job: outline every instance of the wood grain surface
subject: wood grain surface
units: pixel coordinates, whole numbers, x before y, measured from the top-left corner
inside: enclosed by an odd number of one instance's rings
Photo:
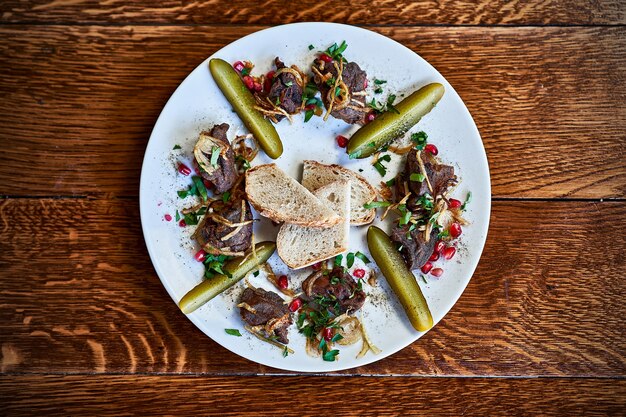
[[[2,372],[34,373],[177,373],[246,374],[278,372],[240,358],[220,347],[198,330],[179,310],[167,294],[153,270],[141,236],[137,203],[128,199],[97,200],[77,199],[9,199],[0,203],[0,281],[0,343],[2,350]],[[463,296],[446,317],[422,339],[402,351],[374,364],[344,372],[348,374],[438,375],[589,376],[616,377],[626,375],[625,318],[626,223],[617,220],[626,217],[626,203],[561,202],[496,202],[493,207],[491,228],[481,263]]]
[[[626,23],[626,2],[622,0],[601,0],[587,1],[565,0],[513,0],[509,1],[433,0],[423,1],[401,0],[358,1],[304,0],[297,2],[267,0],[260,2],[226,1],[182,1],[167,0],[158,2],[143,0],[129,2],[122,0],[5,0],[0,5],[0,22],[93,23],[120,23],[135,22],[169,24],[280,24],[305,21],[324,21],[346,23],[357,25],[400,25],[443,24],[447,25],[512,24],[534,25],[541,24],[584,24],[607,25]]]
[[[280,377],[118,376],[31,376],[9,377],[0,377],[0,390],[6,394],[4,404],[0,404],[0,410],[9,415],[31,415],[33,410],[50,415],[87,415],[110,416],[169,414],[176,415],[210,415],[233,416],[247,415],[316,416],[424,415],[435,416],[623,416],[626,409],[626,382],[622,380],[582,379],[500,379],[369,377],[340,378],[326,377]]]
[[[122,27],[0,26],[0,85],[2,122],[0,128],[3,153],[0,168],[0,195],[112,195],[137,196],[141,162],[148,137],[162,107],[175,88],[192,69],[220,47],[260,27]],[[626,196],[626,52],[626,28],[471,28],[373,28],[415,50],[442,72],[465,100],[482,134],[490,164],[493,192],[495,197],[575,198],[622,198]]]

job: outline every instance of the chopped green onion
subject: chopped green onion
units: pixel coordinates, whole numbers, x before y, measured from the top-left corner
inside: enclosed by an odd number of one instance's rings
[[[218,164],[218,160],[220,155],[220,148],[216,146],[213,146],[211,152],[211,154],[210,163],[213,168],[217,168]]]
[[[423,174],[419,173],[412,173],[410,176],[410,180],[413,181],[422,183],[425,179],[425,177]]]

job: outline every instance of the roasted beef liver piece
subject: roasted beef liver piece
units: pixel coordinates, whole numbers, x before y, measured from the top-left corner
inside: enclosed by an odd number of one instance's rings
[[[305,295],[314,302],[316,297],[324,296],[332,300],[330,309],[333,314],[338,315],[345,313],[352,314],[361,308],[365,301],[366,295],[364,291],[358,289],[358,285],[354,278],[342,267],[336,267],[325,275],[323,271],[317,271],[313,273],[304,281],[302,285]]]
[[[239,303],[245,303],[252,308],[254,312],[240,306],[240,313],[243,321],[252,326],[264,326],[265,330],[269,337],[276,336],[278,341],[285,344],[289,343],[288,336],[288,328],[292,323],[292,318],[288,308],[284,303],[282,298],[272,291],[266,291],[261,288],[246,288],[243,292]]]
[[[273,103],[278,102],[280,107],[290,114],[294,114],[299,112],[302,105],[303,87],[297,83],[296,78],[291,72],[283,72],[273,78],[268,97]],[[277,71],[286,67],[284,63],[277,57],[275,59],[275,64]],[[284,116],[280,115],[276,115],[277,120],[281,120]]]
[[[205,162],[198,160],[198,144],[194,149],[195,163],[196,169],[202,178],[213,184],[216,193],[220,194],[230,189],[236,181],[238,176],[237,169],[235,163],[235,156],[227,136],[227,132],[229,128],[228,124],[224,123],[219,125],[215,125],[210,132],[202,132],[200,136],[199,143],[202,141],[202,151]],[[212,166],[205,161],[211,159],[211,151],[216,147],[220,149],[220,155],[217,161],[217,166]]]
[[[432,254],[436,243],[438,234],[437,229],[433,228],[428,242],[426,242],[424,232],[415,229],[409,232],[409,225],[403,226],[396,226],[392,229],[391,240],[402,246],[400,251],[406,263],[407,267],[411,270],[419,269],[426,263]]]
[[[366,86],[367,78],[366,72],[361,69],[358,64],[351,62],[349,63],[344,63],[342,78],[350,92],[352,99],[357,101],[361,106],[355,103],[351,103],[357,108],[348,107],[338,110],[331,111],[331,115],[336,118],[341,119],[350,124],[365,124],[365,117],[370,111],[366,104],[364,95],[354,95],[352,93],[364,91]],[[321,74],[330,73],[334,79],[338,76],[338,72],[333,63],[327,63],[317,58],[312,65],[319,69]],[[328,93],[332,87],[325,82],[316,74],[314,77],[314,81],[321,93],[322,100],[327,109],[329,106]],[[355,109],[358,108],[363,110]]]
[[[253,227],[252,223],[242,226],[236,234],[225,240],[221,240],[236,229],[216,220],[207,214],[199,224],[193,236],[207,253],[216,254],[230,254],[243,252],[250,248]],[[211,210],[215,213],[229,221],[232,224],[241,223],[242,210],[245,210],[243,221],[249,221],[253,219],[252,212],[249,203],[243,199],[243,192],[233,192],[231,198],[226,202],[219,200],[214,201],[209,207],[207,213]]]
[[[439,163],[432,155],[427,152],[421,151],[421,158],[429,180],[433,188],[433,192],[431,193],[425,180],[421,183],[417,181],[409,181],[409,190],[418,197],[423,195],[428,192],[434,197],[447,191],[448,187],[456,182],[456,178],[453,167]],[[421,173],[417,157],[417,151],[413,150],[408,154],[404,178],[410,178],[411,173]]]

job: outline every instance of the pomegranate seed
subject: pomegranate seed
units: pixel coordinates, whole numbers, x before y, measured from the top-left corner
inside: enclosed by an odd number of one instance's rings
[[[427,274],[428,274],[433,267],[433,264],[430,262],[426,262],[421,268],[422,273]]]
[[[333,334],[333,329],[331,328],[324,328],[322,332],[322,335],[323,337],[327,342],[332,340]]]
[[[258,92],[262,91],[263,88],[261,84],[260,83],[255,81],[254,84],[254,91]]]
[[[368,81],[366,78],[364,82],[364,87],[362,88],[366,89],[368,86]]]
[[[299,310],[302,306],[302,300],[299,298],[295,298],[289,305],[289,309],[291,312],[295,312]]]
[[[365,271],[366,270],[358,268],[360,269],[355,269],[352,273],[353,276],[357,278],[363,278],[365,275]]]
[[[435,268],[430,271],[431,275],[435,277],[440,277],[443,273],[444,272],[442,268]]]
[[[165,214],[164,219],[169,222],[170,221],[172,220],[172,216],[169,214]]]
[[[312,267],[313,270],[317,271],[321,270],[322,266],[322,262],[320,262],[313,264]]]
[[[327,63],[331,63],[333,62],[333,58],[330,56],[324,53],[323,52],[320,56],[320,59],[325,62]]]
[[[456,248],[451,246],[451,247],[446,248],[443,252],[443,257],[447,260],[448,260],[452,259],[456,252]]]
[[[278,279],[278,287],[281,289],[286,289],[288,286],[288,277],[285,275],[281,275]]]
[[[432,155],[436,155],[438,154],[438,150],[436,146],[432,144],[427,144],[424,149],[427,152],[431,153]]]
[[[182,227],[186,227],[187,225],[184,219],[181,219],[179,222],[179,226]]]
[[[206,252],[202,249],[200,249],[194,256],[195,260],[199,262],[203,262],[205,260],[206,256]]]
[[[450,225],[449,230],[450,234],[453,238],[457,238],[458,237],[462,234],[462,230],[461,225],[457,222],[455,222]]]
[[[178,172],[183,175],[186,176],[190,175],[191,174],[191,170],[189,167],[182,163],[179,163],[178,168]]]
[[[242,78],[242,79],[244,83],[249,90],[253,90],[254,88],[254,80],[249,76],[247,75]]]
[[[315,110],[316,106],[315,104],[310,104],[306,106],[305,105],[305,110]]]
[[[445,247],[445,242],[444,242],[440,240],[436,244],[434,250],[437,253],[441,253],[442,249],[443,251]]]
[[[240,72],[244,69],[245,65],[241,61],[237,61],[233,64],[233,68],[237,71]]]
[[[273,80],[275,73],[275,71],[271,70],[273,71],[269,71],[266,75],[266,79],[271,80]]]
[[[448,207],[451,208],[460,208],[462,204],[460,200],[454,199],[449,199]]]
[[[271,82],[270,80],[266,78],[264,81],[263,90],[264,91],[268,93],[271,89]]]
[[[202,180],[204,185],[205,185],[206,188],[209,188],[213,187],[212,181],[211,183],[209,180],[203,178]]]
[[[345,137],[341,135],[338,135],[336,138],[337,143],[339,147],[344,148],[346,148],[348,144],[348,139]]]
[[[433,252],[429,259],[430,262],[434,262],[438,260],[440,256],[438,252]]]
[[[366,123],[372,122],[376,117],[376,114],[373,112],[371,112],[367,114],[365,119]]]

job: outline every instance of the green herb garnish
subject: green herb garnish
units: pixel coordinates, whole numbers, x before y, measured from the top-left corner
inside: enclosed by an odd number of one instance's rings
[[[329,56],[334,59],[342,59],[343,57],[342,55],[348,46],[344,39],[344,41],[338,46],[336,42],[328,48],[325,52]]]
[[[218,161],[220,154],[220,148],[216,146],[213,146],[211,152],[211,154],[210,163],[213,168],[217,168],[218,166]]]
[[[347,254],[346,259],[346,264],[347,268],[351,268],[353,266],[355,258],[355,254],[351,252]]]
[[[222,201],[225,203],[229,201],[231,194],[231,193],[227,191],[228,192],[223,193],[222,196]]]
[[[369,258],[365,255],[359,251],[357,252],[356,252],[355,256],[361,260],[364,264],[367,264],[371,262]]]
[[[208,199],[208,193],[206,187],[203,182],[201,177],[197,176],[193,176],[192,179],[193,183],[197,190],[203,201],[207,201]]]
[[[464,202],[460,208],[463,211],[465,211],[467,204],[469,204],[471,201],[472,197],[472,193],[470,192],[468,192],[466,198]]]
[[[337,255],[334,259],[334,265],[337,266],[341,266],[342,261],[343,259],[343,255]]]
[[[428,137],[426,133],[422,131],[419,132],[411,134],[411,139],[415,144],[417,146],[415,146],[417,150],[423,150],[427,142],[427,137]]]
[[[289,354],[289,350],[287,346],[284,346],[284,348],[282,354],[283,357],[287,357]]]
[[[391,159],[390,155],[386,154],[380,157],[379,157],[377,162],[373,164],[374,167],[378,172],[381,176],[385,176],[387,171],[385,166],[381,163],[384,162],[389,162]]]
[[[175,144],[173,148],[173,150],[176,150],[181,149],[181,146],[177,144]]]
[[[383,93],[383,89],[381,87],[377,87],[374,89],[374,93],[376,94],[380,94]]]
[[[387,83],[387,81],[385,80],[375,79],[373,84],[380,85]]]
[[[396,178],[395,177],[390,180],[386,181],[385,184],[390,187],[395,185],[396,181]]]
[[[419,182],[421,183],[422,182],[425,180],[425,176],[423,174],[419,173],[412,173],[410,176],[410,181]]]
[[[313,50],[315,48],[311,43],[308,47],[309,50]]]
[[[391,205],[391,203],[387,201],[372,201],[372,202],[364,204],[363,207],[366,209],[382,208],[387,207]]]
[[[314,113],[314,111],[312,110],[306,110],[305,113],[304,121],[305,123],[309,121],[312,117]]]
[[[293,81],[289,81],[283,84],[287,87],[291,87],[293,85]]]
[[[175,215],[175,219],[178,223],[180,221],[181,217],[179,212],[178,211],[177,209]]]
[[[225,329],[225,332],[230,335],[233,336],[241,337],[242,336],[239,330],[237,329]]]

